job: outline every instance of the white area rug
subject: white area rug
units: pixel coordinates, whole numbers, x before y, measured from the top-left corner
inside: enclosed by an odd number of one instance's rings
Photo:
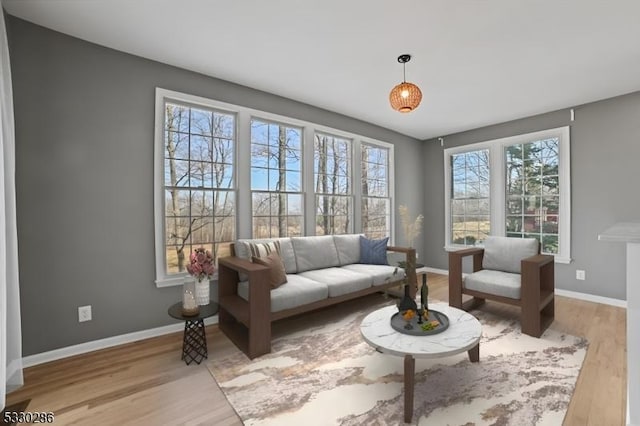
[[[305,326],[273,340],[272,353],[251,361],[240,352],[223,359],[208,362],[208,366],[231,404],[246,425],[404,425],[403,358],[379,353],[362,340],[359,330],[360,322],[368,312],[395,301],[375,299],[374,303],[355,313],[329,309],[299,320]],[[487,312],[481,309],[472,312],[483,325],[479,363],[471,363],[466,353],[436,360],[416,360],[414,425],[561,425],[565,415],[586,352],[587,340],[547,329],[540,339],[521,334],[519,323]]]

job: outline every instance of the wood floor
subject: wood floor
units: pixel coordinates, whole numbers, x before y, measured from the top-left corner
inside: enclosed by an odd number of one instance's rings
[[[241,421],[228,403],[204,364],[186,366],[180,358],[183,333],[176,333],[32,367],[25,370],[25,386],[7,396],[7,406],[26,399],[32,399],[27,410],[33,412],[54,412],[55,424],[100,425],[242,425]],[[587,337],[589,348],[563,425],[615,426],[624,424],[626,408],[626,311],[620,308],[556,296],[556,318],[551,327],[578,336]],[[236,349],[214,325],[207,328],[209,359],[214,360]],[[447,300],[447,276],[429,274],[430,299]],[[486,308],[511,316],[518,316],[518,308],[487,302]],[[277,325],[286,329],[289,320],[280,321]]]

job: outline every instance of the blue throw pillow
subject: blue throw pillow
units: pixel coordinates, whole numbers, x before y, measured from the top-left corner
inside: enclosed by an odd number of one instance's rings
[[[387,244],[389,239],[388,237],[378,240],[372,240],[360,235],[360,263],[365,264],[369,264],[388,265],[387,256]]]

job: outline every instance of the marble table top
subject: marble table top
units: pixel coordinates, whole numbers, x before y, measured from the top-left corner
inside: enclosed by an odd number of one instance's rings
[[[429,303],[429,308],[444,313],[449,318],[450,326],[441,333],[424,336],[413,336],[400,333],[393,329],[390,324],[390,318],[397,310],[396,306],[392,305],[376,310],[365,317],[361,324],[361,334],[366,342],[380,352],[400,356],[411,355],[416,358],[436,358],[449,356],[470,350],[479,343],[482,333],[481,325],[476,318],[464,311],[449,306],[445,303]]]

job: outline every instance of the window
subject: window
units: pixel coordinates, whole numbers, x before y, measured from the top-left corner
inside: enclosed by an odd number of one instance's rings
[[[541,252],[555,256],[557,262],[570,263],[570,196],[569,127],[555,129],[453,148],[445,149],[445,201],[447,246],[482,244],[487,235],[503,235],[520,238],[536,238],[541,244]]]
[[[390,153],[388,148],[369,144],[362,144],[361,149],[361,175],[362,213],[361,217],[362,223],[362,232],[370,238],[381,238],[390,236],[391,232],[391,199],[389,195],[389,189]]]
[[[454,244],[474,245],[476,241],[481,242],[490,234],[490,200],[489,149],[480,150],[451,155],[451,223],[452,221],[450,239]]]
[[[212,252],[215,259],[229,254],[229,243],[235,239],[235,190],[234,183],[235,133],[235,114],[199,105],[195,106],[179,100],[162,98],[162,189],[163,217],[155,222],[163,224],[162,239],[156,242],[163,252],[161,265],[157,265],[159,278],[170,280],[172,278],[181,280],[186,273],[189,257],[195,248],[204,247]]]
[[[316,217],[316,235],[344,234],[352,232],[352,228],[351,165],[351,140],[332,136],[326,134],[316,133],[314,139],[314,178]]]
[[[542,243],[542,253],[557,254],[559,237],[558,229],[559,221],[559,138],[555,137],[547,139],[520,144],[505,146],[506,162],[506,235],[512,237],[535,237]]]
[[[154,152],[154,202],[156,286],[163,287],[183,284],[188,258],[195,248],[206,247],[218,258],[230,254],[230,243],[240,238],[270,238],[284,236],[323,235],[351,233],[363,233],[373,238],[389,237],[393,245],[393,213],[394,145],[305,121],[195,96],[156,88]]]
[[[264,120],[251,119],[251,179],[252,201],[252,234],[254,238],[261,238],[295,236],[303,236],[302,177],[302,129]]]

